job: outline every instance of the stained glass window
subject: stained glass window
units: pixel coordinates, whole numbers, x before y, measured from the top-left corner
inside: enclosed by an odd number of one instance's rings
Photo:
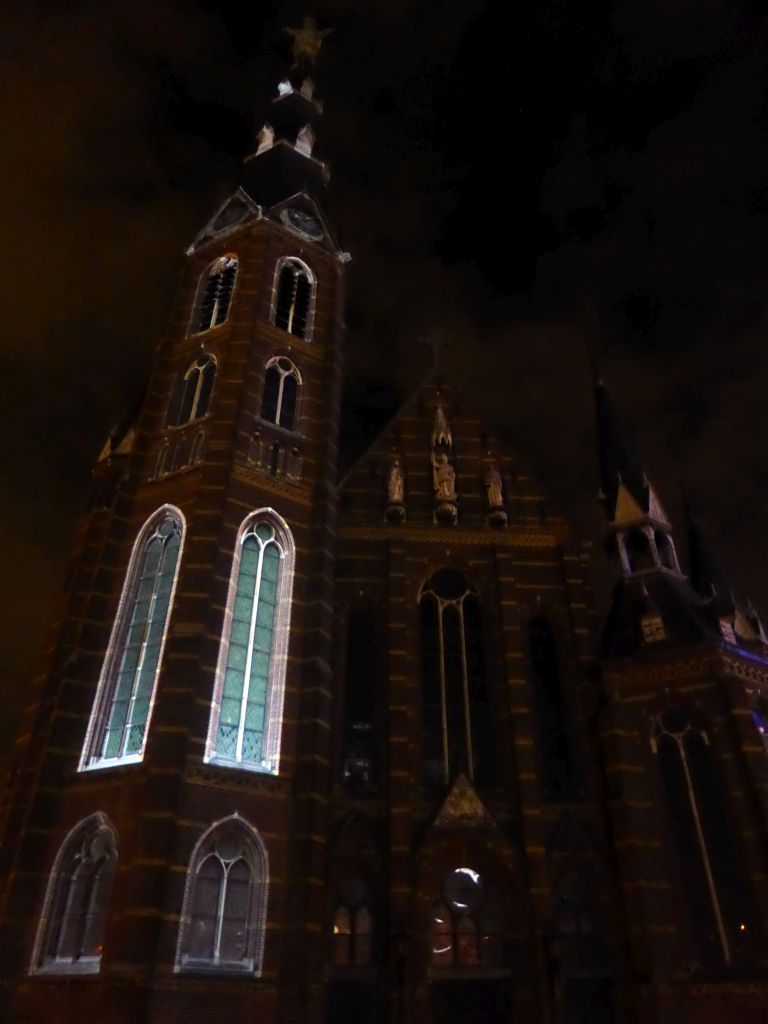
[[[194,332],[203,332],[219,325],[226,321],[237,275],[238,261],[234,256],[223,256],[216,260],[204,273],[199,289],[194,328]]]
[[[265,772],[276,772],[278,765],[290,604],[292,549],[289,530],[271,513],[259,513],[247,520],[241,533],[233,572],[234,578],[219,662],[217,690],[211,722],[208,759],[234,764]]]
[[[256,972],[260,970],[263,949],[268,879],[268,867],[266,851],[258,833],[241,819],[233,817],[210,828],[198,843],[191,860],[179,938],[178,963],[184,969],[210,969]]]
[[[94,973],[99,970],[108,908],[117,858],[117,849],[114,831],[104,815],[96,814],[76,827],[62,845],[54,864],[45,901],[32,970],[53,973]]]
[[[184,528],[181,513],[171,506],[165,506],[145,524],[135,543],[92,713],[80,769],[98,767],[130,760],[140,760],[143,752],[177,573]]]

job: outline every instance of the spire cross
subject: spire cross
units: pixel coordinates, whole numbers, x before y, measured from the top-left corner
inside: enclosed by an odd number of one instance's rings
[[[316,58],[322,46],[325,36],[332,32],[332,29],[319,30],[315,18],[311,16],[306,16],[300,28],[285,28],[285,32],[291,35],[293,40],[292,47],[293,67],[298,67],[304,58],[310,66],[315,64]]]

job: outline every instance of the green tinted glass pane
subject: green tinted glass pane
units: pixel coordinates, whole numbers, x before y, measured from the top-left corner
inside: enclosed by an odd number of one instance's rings
[[[246,707],[245,725],[246,729],[258,730],[259,731],[263,730],[265,710],[263,703],[253,703],[249,702]]]
[[[247,651],[244,646],[236,645],[230,645],[228,653],[227,666],[230,668],[244,671],[247,658]]]
[[[259,523],[254,530],[255,535],[264,542],[268,541],[274,536],[274,532],[271,526],[266,523]]]
[[[225,672],[223,692],[226,698],[236,698],[239,700],[242,694],[243,684],[243,673],[229,668]]]
[[[230,643],[237,643],[245,645],[249,642],[250,623],[239,620],[234,620],[231,627],[230,636]]]
[[[269,544],[264,551],[263,568],[263,578],[273,581],[277,579],[279,570],[280,558],[279,550],[275,544]]]
[[[274,605],[276,602],[276,592],[277,590],[276,581],[269,580],[264,577],[262,579],[259,594],[259,600]]]
[[[220,714],[220,721],[229,725],[237,725],[240,719],[241,703],[240,699],[233,697],[227,697],[222,700],[222,704]]]
[[[273,631],[271,625],[267,628],[257,626],[255,630],[254,639],[256,650],[269,652],[271,650],[272,636]]]
[[[258,764],[261,759],[261,751],[262,747],[261,743],[262,737],[260,732],[258,733],[249,730],[245,730],[243,737],[243,742],[242,759],[245,761]]]

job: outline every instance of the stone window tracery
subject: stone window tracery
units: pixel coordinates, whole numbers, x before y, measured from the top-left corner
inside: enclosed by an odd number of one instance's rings
[[[167,427],[178,427],[202,418],[207,414],[216,373],[216,359],[210,354],[206,353],[197,358],[176,381],[169,408],[167,423]]]
[[[266,368],[261,410],[261,418],[286,430],[293,431],[296,425],[298,401],[302,380],[298,370],[291,360],[281,356],[270,359]]]
[[[82,770],[142,760],[177,576],[185,526],[181,511],[166,504],[150,518],[140,532],[133,547],[125,582],[94,702],[80,766]]]
[[[263,957],[269,873],[267,851],[257,831],[236,815],[212,826],[200,839],[190,861],[177,950],[177,970],[191,970],[260,973]]]
[[[54,862],[44,903],[32,965],[32,972],[59,973],[97,973],[100,967],[107,914],[117,860],[117,844],[114,830],[105,815],[98,813],[78,824],[63,842]]]
[[[441,970],[462,969],[493,969],[501,967],[501,922],[498,906],[489,898],[480,874],[471,867],[463,866],[450,871],[444,879],[441,897],[431,905],[431,966]]]
[[[301,339],[309,340],[311,336],[315,283],[314,277],[308,266],[299,259],[292,257],[283,260],[279,263],[276,272],[275,300],[273,319],[276,326]]]
[[[278,770],[289,632],[294,552],[293,540],[286,523],[272,510],[264,509],[248,517],[241,527],[234,559],[209,730],[207,760],[274,774]]]
[[[193,333],[200,333],[221,325],[227,320],[238,270],[238,259],[233,255],[226,255],[219,258],[204,272],[199,286],[193,328]]]
[[[419,599],[421,623],[423,720],[425,765],[425,782],[434,785],[447,785],[460,773],[465,772],[477,785],[492,785],[494,781],[494,746],[486,688],[480,604],[476,593],[460,573],[452,569],[440,569],[423,585]]]

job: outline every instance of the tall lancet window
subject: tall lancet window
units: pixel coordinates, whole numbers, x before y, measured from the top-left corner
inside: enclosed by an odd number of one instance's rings
[[[679,878],[688,911],[691,939],[700,963],[710,965],[742,963],[748,955],[752,938],[752,924],[749,903],[731,831],[727,826],[728,816],[714,769],[707,736],[693,726],[685,710],[673,710],[662,715],[657,722],[653,741],[669,809],[669,821],[673,838],[679,854],[680,869]]]
[[[435,785],[447,785],[460,773],[466,773],[477,785],[486,786],[494,784],[495,770],[494,745],[486,687],[480,607],[477,595],[461,574],[451,569],[440,569],[423,585],[419,599],[421,622],[423,692],[423,724],[425,767],[425,782]]]
[[[290,360],[284,357],[275,357],[267,363],[262,401],[261,416],[263,420],[276,424],[284,429],[291,431],[295,429],[296,423],[298,396],[302,381],[298,370]]]
[[[206,331],[223,323],[227,320],[238,269],[237,257],[231,255],[219,257],[204,273],[199,286],[193,326],[193,334]]]
[[[294,546],[290,532],[284,521],[272,510],[264,509],[247,518],[241,528],[236,548],[218,666],[207,748],[207,760],[270,773],[278,772],[293,575]]]
[[[216,373],[216,362],[213,356],[206,354],[196,359],[177,379],[172,396],[166,425],[170,427],[180,426],[202,418],[207,414]]]
[[[63,973],[95,973],[99,971],[109,902],[117,859],[117,844],[114,830],[105,815],[98,813],[76,825],[64,841],[55,859],[44,902],[31,968],[32,972]]]
[[[269,874],[267,851],[257,831],[236,814],[212,826],[198,841],[191,858],[184,899],[177,951],[177,970],[191,970],[260,973],[263,955]]]
[[[314,293],[314,278],[308,266],[296,258],[289,258],[278,264],[276,279],[274,318],[275,325],[297,337],[308,340],[311,334],[311,324]]]
[[[142,759],[177,575],[184,531],[184,518],[177,508],[167,505],[157,511],[142,528],[134,545],[88,728],[80,769],[97,768]]]
[[[530,620],[528,628],[529,660],[538,722],[540,769],[544,794],[549,799],[566,799],[576,794],[580,789],[568,723],[567,707],[563,690],[559,659],[554,631],[546,616],[535,616]]]

